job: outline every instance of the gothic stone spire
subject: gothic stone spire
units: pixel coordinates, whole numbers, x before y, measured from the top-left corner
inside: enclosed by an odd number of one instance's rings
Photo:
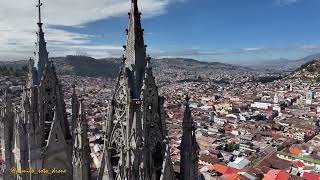
[[[30,57],[28,65],[28,77],[26,81],[26,86],[27,88],[31,88],[33,85],[37,84],[36,70],[34,66],[34,60]]]
[[[77,119],[79,111],[79,103],[75,88],[76,88],[75,84],[72,85],[73,90],[72,99],[71,98],[72,110],[72,116],[71,129],[72,127],[71,131],[73,135],[74,132],[77,124]]]
[[[49,61],[48,56],[44,34],[42,27],[43,24],[41,20],[41,6],[44,4],[40,2],[42,1],[40,0],[38,0],[38,3],[36,7],[38,7],[38,25],[39,29],[37,33],[37,39],[36,48],[38,52],[35,53],[37,61],[37,63],[36,67],[38,71],[38,82],[41,80],[45,66]]]
[[[15,118],[14,137],[14,146],[12,151],[14,154],[15,159],[14,160],[15,165],[17,169],[18,170],[22,170],[27,169],[28,163],[28,154],[27,135],[27,129],[25,121],[24,117],[23,119],[22,111],[18,109],[16,109],[15,112]],[[23,174],[19,175],[17,174],[15,175],[17,179],[26,179],[27,175],[25,174]]]
[[[152,180],[163,180],[162,174],[170,174],[166,180],[173,180],[174,176],[170,159],[170,153],[166,151],[167,145],[164,141],[165,129],[164,125],[165,121],[161,108],[162,102],[159,97],[158,90],[154,79],[149,61],[146,55],[146,46],[144,45],[143,32],[141,25],[140,14],[138,9],[137,0],[131,0],[131,9],[129,15],[129,24],[127,40],[122,66],[120,70],[116,87],[107,121],[108,126],[105,141],[103,160],[101,164],[99,175],[99,180],[105,180],[126,179],[135,180],[139,179]]]
[[[69,124],[67,120],[67,116],[65,108],[65,103],[63,97],[62,87],[59,81],[54,65],[52,61],[47,63],[43,72],[43,76],[40,82],[39,89],[39,102],[40,112],[39,111],[40,118],[40,125],[44,126],[45,134],[44,139],[47,139],[49,133],[53,118],[54,113],[53,108],[56,107],[58,113],[57,113],[60,124],[61,122],[61,127],[65,136],[66,140],[71,140],[72,138],[70,131]]]
[[[192,116],[191,114],[191,110],[189,105],[189,101],[190,99],[188,95],[186,95],[185,102],[186,100],[185,105],[185,109],[183,123],[183,129],[184,131],[191,130],[192,130],[193,124]]]
[[[4,173],[3,175],[4,179],[11,179],[13,175],[9,170],[13,165],[13,161],[14,159],[12,151],[13,146],[14,132],[14,117],[13,110],[11,102],[10,97],[8,97],[7,93],[5,90],[3,99],[5,104],[4,103],[4,107],[0,107],[0,146],[3,150],[1,154],[3,161],[4,159],[4,164],[2,164],[2,168],[0,165],[0,180],[1,178],[2,173]],[[4,172],[1,171],[4,170]]]
[[[74,180],[89,180],[90,178],[90,150],[89,143],[87,135],[88,127],[86,117],[84,110],[83,100],[81,98],[80,103],[80,105],[78,114],[79,114],[77,118],[78,118],[74,134],[75,136],[74,140],[73,155],[73,176]]]
[[[58,106],[52,109],[54,109],[54,116],[49,136],[44,151],[43,168],[48,169],[61,169],[66,170],[66,173],[62,174],[56,174],[54,179],[68,180],[72,179],[72,159],[71,152],[64,136],[64,134],[59,118]],[[50,174],[44,174],[42,179],[51,179]]]
[[[189,106],[189,102],[190,98],[187,94],[185,101],[186,100],[185,110],[184,114],[183,125],[183,133],[180,151],[181,153],[181,160],[180,167],[181,179],[186,180],[191,180],[198,179],[198,145],[196,141],[195,132],[195,128],[194,123],[192,119],[192,114]]]
[[[126,60],[125,62],[125,66],[130,69],[131,73],[131,80],[134,81],[133,86],[133,96],[138,97],[140,94],[141,87],[146,65],[146,47],[144,43],[143,32],[144,30],[142,29],[141,22],[141,14],[138,9],[138,7],[137,0],[131,0],[131,9],[129,13],[129,26],[127,32],[127,42],[125,48],[125,56]]]
[[[11,98],[8,96],[7,89],[5,89],[4,94],[4,98],[3,98],[5,102],[5,106],[9,109],[7,110],[11,110],[12,106]]]

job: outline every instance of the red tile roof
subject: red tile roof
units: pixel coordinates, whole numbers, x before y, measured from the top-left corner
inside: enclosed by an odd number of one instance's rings
[[[304,165],[304,163],[299,160],[296,164],[298,167],[303,167]]]
[[[298,148],[290,147],[289,149],[290,153],[291,153],[295,155],[299,155],[301,152]]]
[[[303,173],[303,178],[306,180],[320,180],[320,175],[306,172]]]
[[[240,174],[238,173],[233,173],[231,174],[226,176],[225,180],[237,180],[239,178]]]
[[[273,170],[269,170],[267,174],[264,176],[263,180],[288,180],[290,176],[289,173],[286,172],[282,170],[278,170],[272,169]]]
[[[231,131],[232,129],[232,127],[230,125],[226,125],[224,128],[225,131]]]
[[[222,174],[230,174],[237,173],[240,171],[234,168],[230,167],[229,167],[223,164],[213,164],[215,165],[208,166],[208,171],[214,171],[218,172]]]

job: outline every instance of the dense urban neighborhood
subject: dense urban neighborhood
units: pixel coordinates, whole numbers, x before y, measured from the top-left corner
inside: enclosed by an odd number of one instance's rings
[[[112,57],[99,59],[83,55],[72,55],[56,57],[49,57],[44,28],[51,30],[51,25],[43,26],[41,10],[43,3],[38,0],[37,8],[38,18],[34,57],[27,60],[7,61],[0,58],[0,180],[188,180],[320,180],[320,53],[296,60],[281,59],[276,63],[247,65],[198,60],[181,57],[158,57],[154,59],[148,54],[137,0],[126,1],[130,6],[128,27],[125,31],[127,40],[121,58]],[[243,49],[232,49],[232,53],[259,51],[264,48],[245,48]],[[211,52],[207,51],[193,54],[220,55],[227,52]],[[315,46],[304,46],[303,50],[320,49]],[[49,38],[49,43],[61,45]],[[288,0],[285,5],[298,2]],[[104,49],[105,45],[98,48]]]
[[[180,166],[180,151],[182,132],[182,122],[184,114],[185,96],[190,96],[189,106],[192,110],[193,119],[196,124],[196,137],[199,148],[199,174],[205,179],[261,179],[265,178],[282,179],[317,179],[320,175],[320,137],[319,133],[320,123],[319,119],[320,109],[320,84],[317,79],[317,68],[314,72],[311,67],[317,67],[320,61],[313,61],[280,79],[269,82],[259,82],[253,80],[253,75],[245,72],[241,75],[232,73],[216,74],[212,71],[212,76],[205,77],[200,81],[188,78],[181,81],[180,77],[184,74],[184,71],[175,71],[177,79],[170,79],[170,83],[165,84],[159,88],[160,95],[165,96],[165,107],[168,135],[170,139],[171,155],[174,170],[179,174]],[[91,153],[91,164],[92,172],[96,172],[101,166],[106,119],[109,106],[114,90],[115,80],[111,78],[99,77],[90,77],[67,75],[59,75],[63,88],[67,114],[71,122],[72,108],[71,102],[73,91],[72,85],[75,85],[75,90],[85,103],[88,123],[88,136]],[[5,89],[14,97],[16,104],[20,102],[20,95],[24,82],[24,76],[1,76],[1,89]],[[213,81],[217,76],[221,76],[226,82]],[[161,74],[156,74],[157,81],[161,81]]]

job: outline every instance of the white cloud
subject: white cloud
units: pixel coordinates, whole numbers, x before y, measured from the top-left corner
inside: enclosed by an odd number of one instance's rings
[[[265,48],[259,48],[253,47],[255,48],[243,48],[240,50],[247,52],[249,52],[262,50]]]
[[[36,39],[37,21],[37,10],[35,6],[38,2],[35,0],[31,1],[11,0],[1,0],[0,5],[0,56],[8,56],[27,57],[32,55],[32,48]],[[102,19],[118,16],[126,15],[130,7],[130,0],[58,0],[50,1],[48,0],[43,2],[42,14],[45,25],[60,25],[67,26],[82,27],[87,23]],[[114,46],[88,46],[90,43],[90,37],[93,35],[85,34],[73,33],[51,28],[45,26],[44,30],[46,34],[46,39],[50,48],[50,44],[56,46],[60,45],[60,50],[66,48],[69,50],[65,52],[73,52],[77,51],[71,47],[92,51],[96,51],[100,50],[100,54],[107,50],[111,48],[115,51]],[[173,2],[179,2],[182,0],[141,0],[139,3],[140,9],[143,13],[145,17],[150,17],[161,14],[166,12],[166,7]],[[62,53],[53,51],[49,49],[52,55],[58,55]]]
[[[305,50],[319,50],[320,49],[320,45],[303,45],[301,48]]]
[[[275,4],[279,6],[286,6],[291,4],[296,3],[302,0],[275,0]]]
[[[60,56],[71,55],[69,54],[82,55],[87,55],[91,57],[97,58],[114,57],[120,57],[121,53],[122,51],[123,53],[123,48],[119,46],[105,45],[68,45],[61,47],[61,45],[50,45],[48,48],[55,52]]]
[[[205,56],[209,57],[221,56],[225,55],[238,54],[251,54],[264,53],[267,51],[273,50],[271,49],[273,48],[256,47],[253,47],[249,48],[234,48],[214,49],[204,50],[200,50],[200,48],[192,48],[181,50],[174,51],[154,50],[151,49],[150,53],[154,56],[159,58],[170,57],[201,57]]]

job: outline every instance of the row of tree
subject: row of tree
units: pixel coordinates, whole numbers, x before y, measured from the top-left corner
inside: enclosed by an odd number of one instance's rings
[[[18,77],[23,76],[28,72],[28,67],[26,66],[21,67],[23,68],[17,68],[4,66],[0,66],[0,75],[3,76],[14,76]]]

